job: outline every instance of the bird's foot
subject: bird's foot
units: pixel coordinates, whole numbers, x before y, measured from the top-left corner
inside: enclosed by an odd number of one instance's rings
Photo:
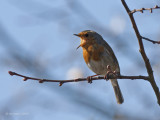
[[[108,71],[106,75],[105,74],[104,79],[109,80],[109,77],[114,73],[112,71]]]
[[[88,76],[87,79],[88,83],[90,83],[91,85],[92,81],[92,76]]]
[[[91,85],[92,81],[92,78],[99,75],[100,74],[95,74],[97,75],[88,76],[87,79],[88,83],[90,83]]]
[[[112,71],[110,65],[107,65],[107,71],[108,69],[106,76],[105,74],[104,79],[109,80],[109,78],[113,76],[117,76],[118,73],[116,71]]]

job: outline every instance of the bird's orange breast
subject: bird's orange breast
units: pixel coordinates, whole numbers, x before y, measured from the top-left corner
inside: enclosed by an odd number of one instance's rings
[[[87,64],[89,63],[91,59],[95,61],[100,61],[102,53],[103,51],[104,53],[104,47],[100,45],[96,44],[97,45],[91,45],[86,48],[81,47],[83,48],[83,55],[84,59]]]

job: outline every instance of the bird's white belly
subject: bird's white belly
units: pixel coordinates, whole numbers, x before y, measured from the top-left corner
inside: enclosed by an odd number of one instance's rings
[[[90,69],[97,74],[104,75],[106,75],[107,71],[107,67],[106,62],[105,64],[103,60],[99,61],[95,61],[91,59],[89,63],[87,64]]]

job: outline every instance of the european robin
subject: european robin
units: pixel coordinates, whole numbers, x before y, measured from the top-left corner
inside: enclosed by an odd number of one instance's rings
[[[80,47],[82,47],[83,51],[83,56],[85,61],[87,65],[92,71],[98,75],[106,75],[108,70],[107,66],[110,66],[111,70],[115,71],[118,74],[120,74],[120,70],[118,62],[116,57],[112,49],[107,42],[103,39],[101,35],[93,31],[89,30],[84,30],[86,31],[83,31],[78,34],[73,34],[81,38],[81,42],[77,49]],[[118,83],[117,79],[113,79],[109,80],[111,81],[115,94],[116,98],[118,104],[122,104],[124,100],[119,86]]]

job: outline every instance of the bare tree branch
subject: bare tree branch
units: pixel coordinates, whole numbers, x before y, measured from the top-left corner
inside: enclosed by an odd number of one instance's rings
[[[35,80],[40,82],[38,83],[49,82],[58,82],[60,87],[61,86],[62,86],[63,83],[74,82],[88,81],[88,78],[82,78],[67,80],[55,80],[43,79],[31,77],[19,74],[15,72],[9,71],[8,72],[11,76],[15,75],[16,76],[22,77],[24,81],[26,81],[30,79],[31,80]],[[149,81],[149,77],[147,76],[140,76],[142,75],[136,76],[129,76],[119,75],[115,75],[111,74],[110,76],[110,73],[107,77],[107,79],[129,79],[133,80],[138,79],[142,79],[148,81]],[[105,75],[104,77],[97,76],[99,77],[93,77],[92,80],[100,80],[104,79],[102,80],[106,79]]]
[[[143,13],[145,9],[146,10],[149,10],[151,14],[153,11],[153,9],[159,9],[160,8],[157,4],[155,7],[151,8],[147,8],[135,9],[129,12],[131,14],[136,13],[134,12],[139,12]]]
[[[138,29],[135,21],[133,15],[133,13],[138,12],[142,12],[142,14],[144,10],[150,10],[151,14],[152,13],[152,9],[159,9],[160,7],[157,6],[157,5],[153,8],[146,8],[136,9],[132,11],[128,8],[128,6],[125,1],[126,0],[121,0],[123,5],[125,8],[131,20],[133,27],[134,30],[138,40],[139,44],[140,50],[139,50],[145,63],[146,68],[148,73],[148,76],[128,76],[116,75],[118,76],[113,75],[106,77],[109,79],[132,79],[130,80],[137,79],[142,79],[150,82],[155,93],[158,101],[159,106],[160,104],[160,96],[159,89],[156,84],[155,81],[151,65],[147,56],[145,52],[143,43],[142,39],[148,40],[149,41],[155,44],[155,43],[159,44],[159,41],[154,41],[147,38],[141,36]],[[31,80],[35,80],[40,82],[38,83],[49,82],[58,82],[61,87],[63,83],[72,82],[88,81],[88,79],[86,78],[81,78],[69,80],[55,80],[43,79],[30,77],[26,76],[10,71],[9,72],[10,75],[14,75],[25,78],[23,80],[25,81],[30,79]],[[92,80],[96,80],[105,79],[105,77],[96,77],[92,78]]]
[[[154,44],[160,44],[160,41],[155,41],[145,37],[140,36],[143,38],[141,39],[143,39],[153,43]]]
[[[154,77],[152,68],[148,58],[145,52],[145,51],[141,35],[140,34],[138,28],[134,19],[133,14],[131,14],[131,12],[128,6],[125,1],[126,0],[121,0],[122,3],[129,16],[134,30],[138,40],[139,44],[139,46],[140,50],[139,50],[145,63],[146,68],[149,76],[149,81],[156,95],[159,106],[160,104],[160,95],[158,86],[156,84]]]

